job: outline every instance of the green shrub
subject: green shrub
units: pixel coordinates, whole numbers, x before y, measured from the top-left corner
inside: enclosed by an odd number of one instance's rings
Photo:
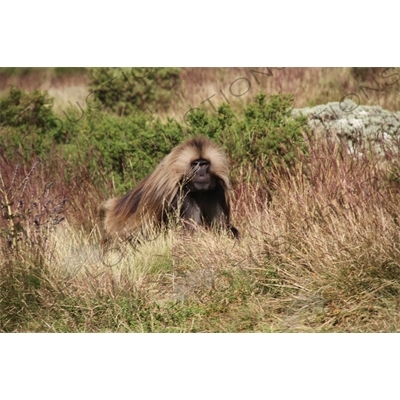
[[[242,119],[237,118],[228,104],[221,105],[218,109],[217,115],[211,115],[202,110],[197,110],[187,115],[187,119],[192,133],[203,133],[210,137],[215,139],[223,144],[234,167],[243,166],[250,166],[260,167],[262,171],[273,166],[284,166],[289,167],[293,165],[299,153],[305,151],[305,145],[302,131],[307,124],[307,118],[302,116],[293,119],[291,115],[293,95],[272,95],[267,102],[267,95],[260,93],[255,99],[244,111]]]
[[[170,119],[164,122],[154,116],[139,110],[120,116],[91,107],[81,110],[70,107],[61,119],[56,118],[52,110],[52,101],[46,93],[34,92],[28,94],[12,87],[8,96],[1,100],[1,122],[0,126],[5,133],[0,140],[0,144],[6,147],[9,155],[19,149],[27,162],[36,155],[55,158],[61,156],[69,167],[64,169],[62,179],[69,183],[74,174],[73,165],[86,165],[93,178],[98,177],[103,182],[108,179],[119,193],[131,188],[148,175],[166,154],[189,135],[204,134],[224,146],[233,170],[255,170],[259,172],[258,176],[265,176],[268,168],[293,165],[300,151],[304,151],[305,147],[302,134],[302,125],[306,124],[306,117],[292,117],[291,112],[293,97],[289,95],[273,95],[268,100],[265,94],[259,94],[241,115],[235,115],[228,104],[221,105],[216,114],[197,109],[185,116],[189,127]],[[112,71],[109,69],[101,69],[103,74]]]
[[[88,70],[89,78],[89,85],[93,98],[89,95],[93,108],[98,107],[111,111],[121,116],[129,115],[139,110],[145,111],[149,108],[155,111],[162,111],[168,108],[175,92],[180,85],[179,68],[94,68]]]
[[[73,117],[69,120],[65,120],[62,133],[63,143],[59,148],[63,158],[79,163],[85,162],[89,169],[95,174],[108,175],[119,193],[130,189],[142,179],[149,174],[158,163],[172,148],[183,140],[183,131],[181,126],[172,120],[165,123],[143,112],[139,112],[122,117],[96,110],[88,109],[84,117],[75,122]],[[73,115],[72,110],[69,115]]]
[[[53,136],[61,127],[62,121],[55,116],[52,109],[53,103],[53,99],[49,97],[47,92],[42,93],[38,90],[28,93],[14,87],[11,87],[7,96],[0,100],[0,128],[2,132],[0,139],[0,144],[8,149],[8,155],[17,152],[30,159],[33,155],[42,154],[47,151],[51,146]]]
[[[293,118],[291,114],[293,99],[293,95],[286,95],[282,96],[276,95],[271,96],[267,103],[265,94],[260,94],[256,98],[254,103],[249,105],[245,110],[245,115],[244,119],[240,124],[240,128],[246,133],[243,139],[245,151],[243,155],[247,161],[253,164],[257,163],[261,159],[265,159],[265,166],[280,165],[291,166],[296,159],[299,150],[305,151],[304,140],[301,132],[301,128],[306,122],[306,117]]]
[[[291,114],[292,96],[273,96],[268,100],[265,94],[260,94],[244,111],[243,116],[235,116],[229,105],[225,104],[219,107],[217,114],[208,113],[203,110],[197,110],[187,115],[188,128],[171,119],[166,122],[140,111],[126,116],[119,116],[96,110],[87,110],[85,117],[77,122],[64,121],[64,137],[69,138],[63,147],[64,157],[73,158],[82,153],[93,171],[101,170],[112,175],[112,179],[117,190],[121,192],[131,188],[151,172],[164,156],[175,146],[190,135],[203,134],[223,145],[231,162],[232,168],[256,168],[263,174],[273,166],[292,166],[300,151],[305,151],[305,146],[302,134],[302,125],[306,124],[306,117],[293,118]]]
[[[22,132],[33,126],[43,132],[44,129],[49,127],[49,122],[54,116],[52,109],[53,103],[53,99],[48,96],[47,92],[43,93],[37,90],[30,93],[22,92],[24,91],[11,86],[8,96],[0,100],[0,126],[7,126],[18,127]]]
[[[103,177],[108,174],[119,192],[130,188],[141,179],[146,176],[161,159],[166,154],[183,139],[182,126],[171,120],[165,123],[143,112],[139,112],[123,117],[88,108],[82,113],[72,106],[61,118],[56,118],[52,110],[53,100],[47,94],[36,91],[28,93],[12,87],[9,92],[0,102],[0,149],[11,159],[15,158],[18,162],[29,163],[37,156],[55,159],[60,156],[67,161],[68,168],[63,168],[63,180],[68,183],[74,176],[73,165],[80,164],[86,165],[93,175]]]

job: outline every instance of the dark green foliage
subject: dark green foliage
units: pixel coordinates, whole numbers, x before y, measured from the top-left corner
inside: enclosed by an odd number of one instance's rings
[[[44,128],[48,128],[49,120],[54,117],[52,109],[53,99],[48,96],[47,92],[43,93],[36,90],[31,93],[26,93],[12,86],[8,96],[0,100],[0,126],[7,126],[18,127],[22,132],[31,127],[32,126],[43,132]]]
[[[52,110],[52,101],[47,94],[36,91],[27,94],[13,87],[2,101],[0,110],[2,135],[0,143],[10,157],[16,153],[28,162],[36,155],[51,157],[61,157],[71,168],[64,167],[62,179],[69,183],[74,176],[73,165],[86,165],[93,178],[97,177],[112,182],[117,192],[121,193],[131,188],[151,172],[164,156],[174,147],[190,135],[203,134],[223,145],[231,162],[232,169],[241,168],[256,170],[265,175],[266,169],[276,166],[290,167],[305,147],[302,134],[303,127],[306,123],[306,117],[293,118],[291,114],[292,96],[272,95],[268,101],[265,94],[259,94],[253,103],[247,107],[242,115],[235,115],[228,104],[221,105],[216,114],[197,109],[185,115],[187,124],[181,124],[171,119],[164,122],[148,113],[138,110],[119,116],[114,113],[108,113],[93,107],[93,102],[88,101],[88,107],[82,108],[72,107],[64,112],[62,117],[56,118]],[[127,105],[123,88],[115,85],[114,90],[104,92],[105,97],[100,101],[111,102],[111,97],[121,95],[119,104],[128,110],[133,104]],[[115,70],[100,69],[95,73],[105,76]],[[149,77],[168,73],[160,70],[147,73]],[[127,83],[118,77],[119,86]],[[140,74],[145,74],[145,70],[140,70]]]
[[[259,94],[256,98],[254,103],[249,105],[246,109],[244,121],[240,123],[241,131],[246,132],[243,139],[245,151],[244,155],[247,161],[254,164],[261,159],[266,160],[265,166],[280,165],[291,166],[295,160],[299,150],[305,151],[304,140],[301,131],[302,126],[305,126],[307,119],[303,117],[295,119],[291,116],[291,112],[293,100],[293,96],[289,95],[282,96],[276,95],[271,96],[270,100],[267,103],[265,94]]]
[[[51,139],[61,125],[61,120],[55,117],[52,109],[53,103],[53,99],[48,96],[47,92],[42,93],[37,90],[30,93],[23,92],[19,89],[12,87],[5,98],[0,99],[0,127],[2,134],[0,137],[0,144],[6,147],[8,155],[17,152],[27,157],[31,157],[36,154],[42,154],[48,151],[51,144]]]
[[[89,86],[92,93],[92,97],[93,107],[99,107],[113,112],[121,116],[128,115],[139,110],[163,111],[169,107],[172,97],[180,85],[179,72],[179,68],[94,68],[89,70]],[[96,98],[97,102],[93,102]]]
[[[203,133],[210,137],[215,139],[223,144],[234,166],[240,165],[249,166],[261,166],[266,169],[275,166],[291,166],[300,152],[305,152],[305,145],[302,133],[307,124],[307,118],[302,116],[297,118],[291,116],[293,96],[289,95],[272,95],[268,102],[266,95],[261,93],[255,99],[254,103],[250,104],[244,111],[244,118],[240,119],[236,117],[228,104],[224,104],[218,108],[217,116],[208,114],[202,110],[197,110],[187,115],[187,120],[191,127],[191,133]]]
[[[122,117],[94,110],[87,110],[85,116],[75,123],[74,119],[64,121],[64,126],[62,134],[64,138],[64,145],[60,147],[63,157],[78,162],[84,161],[93,173],[109,174],[115,187],[121,192],[131,188],[152,171],[152,170],[167,153],[183,139],[183,132],[181,127],[173,121],[162,123],[158,119],[141,112]],[[71,111],[68,115],[73,115]]]

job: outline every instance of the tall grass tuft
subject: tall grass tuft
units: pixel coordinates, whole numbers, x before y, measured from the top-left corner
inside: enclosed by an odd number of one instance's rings
[[[1,331],[94,332],[104,331],[163,332],[389,332],[400,330],[399,308],[400,280],[400,189],[397,158],[392,157],[393,147],[384,157],[365,146],[355,154],[348,151],[345,143],[334,142],[328,137],[307,140],[308,152],[299,152],[297,164],[289,167],[268,168],[268,180],[259,184],[257,179],[247,179],[249,173],[260,174],[259,170],[250,171],[235,185],[233,207],[234,222],[242,233],[241,241],[200,229],[191,235],[177,228],[149,237],[139,243],[118,243],[102,249],[95,219],[92,224],[83,224],[84,213],[92,215],[101,196],[94,183],[86,182],[87,197],[83,198],[80,188],[62,195],[55,182],[52,188],[40,161],[25,169],[3,163],[1,178],[2,233],[1,238]],[[81,201],[81,207],[67,208],[67,204]],[[265,194],[264,183],[269,182],[269,193]]]

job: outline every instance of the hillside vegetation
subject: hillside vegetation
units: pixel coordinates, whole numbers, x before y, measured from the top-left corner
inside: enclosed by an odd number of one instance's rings
[[[0,286],[0,331],[7,332],[396,332],[400,330],[400,114],[399,110],[400,74],[399,69],[347,68],[225,68],[1,69],[0,74]],[[140,244],[120,244],[104,249],[100,246],[98,206],[105,199],[123,194],[148,175],[169,151],[188,136],[205,134],[223,147],[230,161],[233,190],[232,221],[243,236],[239,242],[226,235],[200,230],[189,236],[178,227],[148,237]]]

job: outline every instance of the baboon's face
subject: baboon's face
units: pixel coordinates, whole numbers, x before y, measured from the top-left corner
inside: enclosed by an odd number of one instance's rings
[[[215,175],[210,172],[210,167],[211,165],[209,161],[203,159],[199,159],[191,162],[191,178],[187,185],[187,186],[191,192],[207,191],[215,188],[216,184],[216,179]]]

